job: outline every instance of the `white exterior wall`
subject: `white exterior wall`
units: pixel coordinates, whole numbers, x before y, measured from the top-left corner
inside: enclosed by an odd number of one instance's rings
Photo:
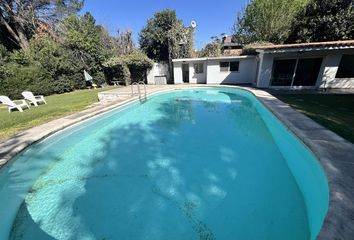
[[[338,68],[342,55],[343,54],[332,54],[324,57],[323,60],[318,77],[316,84],[317,87],[323,88],[327,86],[328,88],[328,84],[335,79],[335,76],[337,72]]]
[[[335,77],[341,60],[342,54],[331,54],[326,56],[323,60],[323,61],[317,82],[317,86],[321,88],[354,88],[354,78],[337,78]],[[354,67],[354,62],[353,64],[353,69]]]
[[[326,85],[327,88],[354,88],[354,78],[337,78],[330,80]]]
[[[174,84],[181,84],[183,83],[182,66],[182,62],[173,62],[173,70],[174,80]]]
[[[255,79],[257,64],[256,57],[250,57],[248,58],[222,59],[212,59],[208,60],[207,65],[208,63],[207,72],[207,84],[245,84],[253,83]],[[220,62],[224,62],[226,61],[239,61],[239,71],[235,72],[220,72]]]
[[[260,53],[259,58],[259,65],[258,74],[256,82],[256,86],[259,88],[267,88],[269,87],[272,74],[273,62],[273,56],[269,54],[266,54]]]
[[[274,53],[260,53],[259,56],[260,59],[256,86],[260,88],[266,88],[270,87],[273,67],[273,59],[292,58],[302,58],[319,57],[323,58],[321,67],[319,72],[317,81],[315,87],[319,87],[321,88],[325,87],[330,88],[354,88],[354,78],[345,79],[341,79],[335,78],[341,58],[343,54],[354,54],[354,49],[347,49],[343,50],[332,50],[312,51],[299,53],[295,52]],[[354,62],[353,65],[354,68]]]
[[[170,76],[168,68],[168,64],[166,63],[154,63],[152,69],[148,72],[147,79],[147,83],[150,84],[156,84],[155,81],[155,77],[158,76],[166,76],[167,83],[170,79]]]
[[[189,63],[189,83],[222,84],[253,84],[260,88],[266,88],[271,87],[271,81],[274,59],[299,58],[322,58],[322,65],[321,65],[316,84],[312,88],[318,87],[321,88],[325,87],[330,88],[354,88],[354,78],[342,79],[335,78],[341,58],[343,54],[354,54],[354,49],[333,49],[329,50],[315,50],[302,52],[294,51],[290,52],[290,51],[274,53],[265,53],[261,52],[258,57],[250,56],[215,58],[184,59],[173,61],[174,69],[174,84],[183,84],[182,63]],[[221,61],[239,61],[240,63],[238,72],[220,72],[220,67],[219,65]],[[194,69],[194,63],[199,63],[204,62],[204,72],[201,74],[195,74]]]

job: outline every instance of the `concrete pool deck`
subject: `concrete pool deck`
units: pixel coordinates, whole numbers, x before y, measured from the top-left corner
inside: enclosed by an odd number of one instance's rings
[[[330,203],[328,213],[320,233],[317,239],[351,239],[354,235],[354,144],[350,143],[332,132],[323,127],[304,115],[296,111],[286,104],[282,102],[265,91],[248,87],[235,87],[250,91],[293,133],[307,146],[308,146],[317,157],[326,173],[330,189]],[[138,96],[131,96],[131,91],[130,87],[122,87],[101,93],[100,97],[110,101],[102,101],[95,104],[85,110],[41,125],[27,130],[20,133],[0,144],[0,168],[12,158],[32,144],[64,128],[94,116],[134,101],[138,100]],[[153,85],[147,86],[147,95],[163,91],[200,87],[216,86],[214,85]]]

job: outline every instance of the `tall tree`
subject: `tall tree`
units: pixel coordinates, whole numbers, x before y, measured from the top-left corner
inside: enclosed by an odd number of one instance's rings
[[[179,58],[185,58],[192,57],[193,52],[194,48],[193,40],[194,34],[194,29],[190,27],[186,27],[179,21],[177,22],[176,21],[170,30],[169,29],[168,36],[168,44],[169,62],[171,63],[172,59]]]
[[[245,44],[257,41],[266,41],[276,43],[283,43],[288,37],[290,31],[290,27],[293,21],[294,16],[305,6],[308,0],[252,0],[241,13],[238,13],[236,20],[233,26],[234,41]]]
[[[127,30],[121,32],[118,28],[117,32],[118,34],[116,38],[115,39],[115,53],[118,55],[124,55],[132,53],[135,49],[135,46],[134,41],[132,35],[132,31],[128,29]]]
[[[116,56],[126,55],[131,53],[135,51],[136,49],[131,30],[127,29],[126,30],[121,32],[118,28],[117,32],[117,36],[112,36],[107,29],[102,26],[99,26],[101,30],[101,41],[105,50],[108,53],[109,57]]]
[[[200,50],[199,55],[199,57],[217,57],[221,55],[221,47],[220,43],[216,42],[210,42],[212,43],[207,43],[204,48]]]
[[[352,0],[311,0],[304,10],[298,13],[294,19],[290,34],[287,40],[288,43],[297,42],[309,42],[324,41],[339,40],[354,39],[354,9]]]
[[[146,53],[148,57],[157,61],[171,61],[171,58],[175,56],[184,56],[189,54],[193,47],[193,36],[194,32],[191,28],[183,26],[182,20],[178,19],[174,10],[164,10],[154,14],[154,16],[148,20],[147,24],[141,31],[139,35],[139,43],[142,50]]]
[[[63,17],[64,15],[78,11],[83,6],[83,0],[7,0],[0,0],[0,35],[2,36],[0,39],[5,45],[17,48],[27,49],[28,47],[29,40],[35,32],[38,25],[42,22],[52,23]]]
[[[98,25],[99,33],[102,45],[104,49],[105,53],[106,56],[107,54],[107,57],[112,57],[114,54],[115,43],[115,39],[105,27],[101,25]]]
[[[220,36],[211,36],[211,38],[212,42],[208,43],[199,51],[198,56],[201,57],[217,57],[221,55],[222,45],[223,41],[223,37],[227,34],[221,32]]]
[[[105,59],[105,53],[104,48],[101,37],[102,26],[96,25],[94,17],[90,13],[86,12],[83,16],[71,15],[64,19],[61,23],[61,35],[62,43],[75,57],[82,67],[81,72],[85,69],[89,69],[91,74],[95,75],[96,80],[102,83],[103,77],[102,65]]]
[[[168,48],[168,33],[169,31],[175,23],[182,20],[177,19],[176,12],[172,10],[164,10],[154,14],[154,16],[148,20],[147,24],[141,31],[139,35],[139,43],[142,50],[146,53],[149,58],[160,61],[166,61],[169,59]]]

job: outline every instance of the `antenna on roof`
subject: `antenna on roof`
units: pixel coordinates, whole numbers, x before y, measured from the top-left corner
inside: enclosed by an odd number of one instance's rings
[[[196,21],[192,20],[190,26],[191,24],[191,26],[193,29],[197,27],[197,25]]]
[[[179,43],[179,45],[183,45],[187,43],[188,42],[187,38],[187,34],[189,34],[191,30],[196,28],[197,26],[197,25],[196,21],[192,20],[190,24],[190,27],[186,27],[182,34],[181,39]]]

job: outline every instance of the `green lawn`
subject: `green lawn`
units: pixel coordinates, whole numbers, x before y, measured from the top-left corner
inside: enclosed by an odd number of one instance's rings
[[[40,105],[37,107],[31,106],[31,109],[27,109],[22,112],[14,111],[9,114],[6,106],[0,104],[0,140],[4,140],[9,137],[19,132],[32,127],[42,124],[51,120],[59,118],[84,109],[90,105],[98,101],[97,97],[97,93],[101,91],[106,91],[115,87],[107,87],[102,89],[88,90],[80,90],[63,94],[58,94],[45,97],[48,104],[44,105]]]
[[[320,124],[336,133],[354,144],[354,94],[350,95],[330,95],[308,94],[275,94],[276,97],[283,101],[287,103],[299,111],[305,114]]]

